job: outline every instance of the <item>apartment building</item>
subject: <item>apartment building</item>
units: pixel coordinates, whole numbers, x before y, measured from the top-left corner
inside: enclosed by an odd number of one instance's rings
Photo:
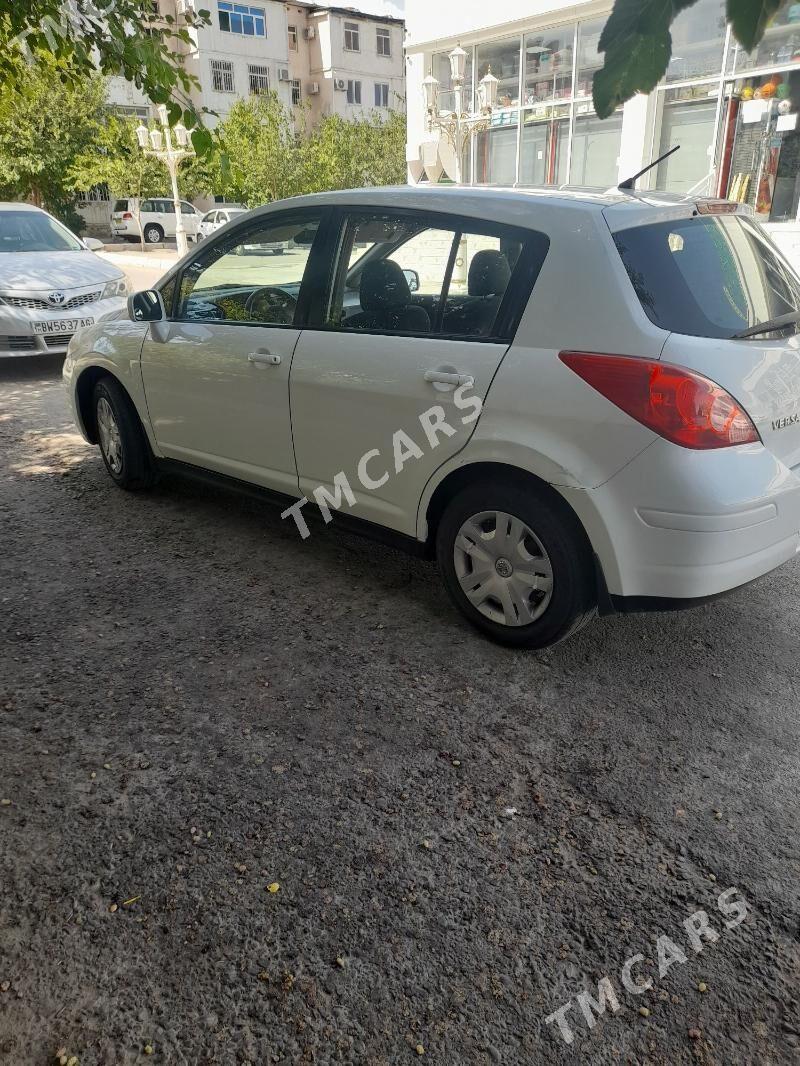
[[[215,112],[205,118],[210,127],[225,119],[236,101],[274,90],[310,131],[325,115],[336,114],[348,120],[405,109],[404,21],[400,19],[369,14],[347,7],[327,7],[298,0],[255,0],[254,4],[226,0],[152,0],[160,15],[173,17],[180,26],[190,6],[211,11],[211,25],[190,29],[192,45],[178,44],[186,70],[196,77],[200,87],[192,93],[193,106]],[[146,120],[155,114],[147,98],[132,84],[115,77],[109,81],[109,102],[121,113]],[[96,190],[78,206],[90,231],[101,233],[108,228],[113,190]]]

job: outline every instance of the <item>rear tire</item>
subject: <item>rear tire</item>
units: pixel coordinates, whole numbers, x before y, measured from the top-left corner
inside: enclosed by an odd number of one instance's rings
[[[93,391],[93,406],[101,454],[108,474],[119,488],[130,491],[148,489],[155,483],[156,475],[152,454],[141,422],[132,402],[124,389],[114,377],[106,376],[98,381]]]
[[[164,242],[164,231],[160,225],[156,224],[147,224],[144,228],[143,234],[145,243],[152,244]]]
[[[591,551],[586,535],[568,506],[552,490],[534,483],[512,482],[483,483],[465,488],[450,501],[441,517],[436,536],[437,557],[445,586],[456,607],[478,629],[496,642],[515,647],[546,648],[572,636],[596,614],[596,589]]]

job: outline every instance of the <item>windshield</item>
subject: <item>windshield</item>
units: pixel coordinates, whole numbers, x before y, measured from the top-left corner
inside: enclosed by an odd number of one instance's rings
[[[738,215],[716,216],[701,215],[617,231],[614,235],[615,243],[640,302],[651,321],[667,331],[703,337],[728,338],[755,325],[800,309],[800,282],[753,219]]]
[[[0,253],[21,252],[45,252],[82,251],[83,247],[76,237],[59,223],[45,214],[37,211],[0,211]]]

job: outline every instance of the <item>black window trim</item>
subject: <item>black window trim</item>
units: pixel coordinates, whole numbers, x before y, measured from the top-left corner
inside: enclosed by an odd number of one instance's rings
[[[339,333],[355,336],[395,336],[422,339],[510,345],[514,342],[519,325],[549,251],[550,239],[543,231],[501,222],[495,222],[466,215],[408,207],[385,207],[381,205],[354,204],[337,206],[330,223],[336,239],[327,243],[329,256],[328,279],[322,298],[316,301],[316,315],[309,318],[302,328],[318,332]],[[391,331],[372,329],[352,329],[326,324],[324,316],[332,298],[331,281],[338,272],[344,229],[350,216],[361,213],[378,216],[384,214],[394,217],[408,217],[425,221],[421,228],[452,230],[455,238],[463,233],[519,240],[523,246],[496,316],[492,333],[488,335],[437,332]],[[452,275],[452,268],[440,295],[440,304],[443,315]],[[451,252],[458,247],[454,240]]]
[[[213,235],[202,242],[195,255],[172,274],[166,276],[156,289],[161,293],[175,282],[169,308],[165,306],[168,321],[178,323],[191,323],[199,320],[178,317],[178,304],[184,272],[200,258],[211,253],[220,243],[227,243],[270,225],[285,225],[296,219],[304,219],[310,216],[320,216],[320,222],[307,260],[300,287],[293,323],[270,323],[219,319],[203,320],[206,325],[240,326],[246,328],[260,328],[302,330],[306,328],[311,309],[323,298],[328,288],[328,275],[332,264],[330,256],[326,257],[325,249],[329,244],[329,231],[333,223],[332,216],[335,212],[327,205],[309,206],[290,208],[248,220],[222,236]],[[327,257],[328,261],[327,270],[324,263]]]

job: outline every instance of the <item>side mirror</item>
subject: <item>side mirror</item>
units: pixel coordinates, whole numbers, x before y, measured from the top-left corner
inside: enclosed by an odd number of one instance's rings
[[[408,283],[409,289],[411,293],[419,291],[420,285],[420,280],[418,272],[416,270],[409,268],[404,268],[403,273]]]
[[[165,308],[160,293],[155,290],[147,290],[134,293],[128,297],[127,306],[129,318],[135,322],[154,322],[163,320],[166,316]]]
[[[87,237],[83,239],[83,243],[86,249],[95,252],[103,250],[105,246],[103,241],[93,237]]]

